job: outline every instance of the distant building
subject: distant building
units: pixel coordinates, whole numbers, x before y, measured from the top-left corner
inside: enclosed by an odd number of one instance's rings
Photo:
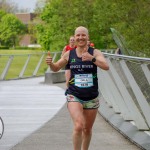
[[[17,13],[16,16],[18,19],[22,21],[22,23],[29,25],[27,24],[30,23],[32,20],[33,22],[33,20],[36,16],[36,14],[32,13]]]
[[[21,22],[28,26],[29,22],[30,24],[36,16],[36,14],[32,13],[17,13],[16,16],[20,21],[23,21]],[[27,46],[31,44],[36,44],[36,39],[32,37],[32,36],[27,33],[27,34],[24,35],[21,39],[19,43],[20,46]]]

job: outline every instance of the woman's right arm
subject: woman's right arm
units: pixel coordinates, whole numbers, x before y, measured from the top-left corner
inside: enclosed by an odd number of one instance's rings
[[[47,65],[49,65],[52,71],[56,72],[60,70],[62,68],[68,63],[69,55],[69,51],[65,53],[57,62],[53,63],[52,60],[52,56],[51,58],[50,54],[46,57],[46,61]]]
[[[61,58],[63,56],[66,51],[66,45],[62,51]]]

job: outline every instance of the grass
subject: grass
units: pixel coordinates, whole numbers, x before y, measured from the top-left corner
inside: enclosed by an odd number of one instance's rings
[[[4,70],[11,55],[13,56],[13,59],[7,74],[5,78],[6,80],[9,79],[18,78],[20,73],[22,70],[28,58],[28,57],[30,53],[30,59],[26,69],[24,73],[23,77],[28,77],[33,76],[33,73],[42,55],[42,52],[44,51],[28,50],[0,50],[0,76],[1,76]],[[44,57],[41,64],[39,69],[36,75],[37,76],[44,75],[46,70],[47,70],[47,66],[45,62],[46,53],[45,55],[44,53]]]

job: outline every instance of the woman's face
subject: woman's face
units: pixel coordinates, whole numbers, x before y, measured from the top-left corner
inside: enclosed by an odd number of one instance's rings
[[[72,44],[76,43],[75,42],[75,38],[74,37],[70,37],[69,43]]]
[[[75,37],[76,45],[80,47],[82,47],[87,46],[88,36],[88,35],[87,31],[83,28],[78,28],[75,32]]]

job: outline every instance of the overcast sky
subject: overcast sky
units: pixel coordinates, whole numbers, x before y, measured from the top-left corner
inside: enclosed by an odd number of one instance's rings
[[[36,1],[38,0],[11,0],[11,1],[16,3],[17,4],[19,8],[25,8],[26,10],[26,8],[30,9],[30,12],[34,12],[33,11],[35,7]]]

